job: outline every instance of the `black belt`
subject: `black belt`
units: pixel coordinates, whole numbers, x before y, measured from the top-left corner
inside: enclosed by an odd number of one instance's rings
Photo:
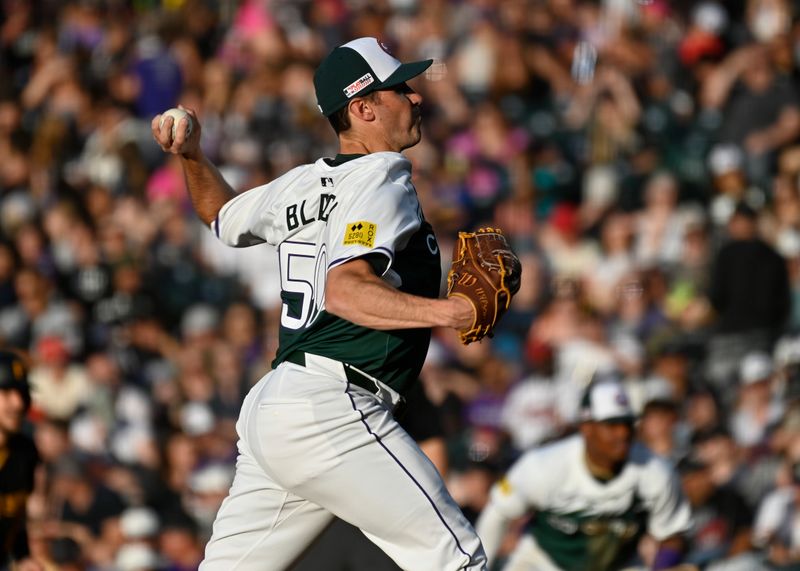
[[[362,388],[375,395],[379,395],[379,388],[372,379],[354,368],[349,364],[342,362],[344,373],[347,381],[358,387]],[[284,361],[301,366],[306,367],[306,353],[297,349],[285,357]]]

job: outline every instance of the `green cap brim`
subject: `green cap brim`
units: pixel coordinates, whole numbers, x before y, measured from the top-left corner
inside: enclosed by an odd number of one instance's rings
[[[384,81],[371,90],[375,91],[401,84],[421,74],[431,66],[434,60],[430,59],[421,61],[405,63],[402,64]]]

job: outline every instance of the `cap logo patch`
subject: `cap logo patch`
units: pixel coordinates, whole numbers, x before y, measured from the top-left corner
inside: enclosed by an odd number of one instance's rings
[[[374,82],[374,79],[370,72],[366,74],[343,89],[345,96],[349,99]]]
[[[622,406],[627,406],[628,404],[628,400],[625,394],[619,392],[616,396],[616,403]]]
[[[343,241],[343,245],[358,245],[373,248],[375,241],[375,237],[377,229],[377,225],[367,221],[360,221],[347,224]]]

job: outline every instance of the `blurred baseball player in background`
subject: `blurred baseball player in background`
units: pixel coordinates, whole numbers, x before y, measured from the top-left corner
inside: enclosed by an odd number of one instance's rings
[[[421,98],[406,82],[430,67],[432,60],[401,64],[374,38],[360,38],[335,49],[320,65],[313,78],[319,107],[338,134],[340,153],[294,169],[272,182],[236,195],[199,148],[201,129],[194,112],[189,136],[187,119],[180,119],[173,138],[173,119],[153,118],[152,131],[162,149],[180,156],[194,209],[222,241],[237,248],[267,242],[278,248],[283,302],[278,353],[271,372],[255,385],[244,401],[238,422],[239,452],[233,485],[217,516],[201,570],[278,570],[287,568],[336,515],[359,528],[403,569],[440,571],[485,568],[485,556],[478,537],[449,494],[432,463],[393,418],[392,411],[417,376],[427,352],[431,326],[466,328],[473,322],[473,308],[462,299],[439,299],[440,277],[439,246],[423,215],[411,179],[411,164],[399,152],[420,142]]]
[[[635,558],[639,540],[646,531],[660,543],[652,569],[666,569],[679,564],[682,554],[682,534],[690,528],[690,508],[682,495],[679,481],[671,466],[634,441],[634,416],[622,385],[615,380],[595,380],[587,389],[582,400],[580,433],[524,454],[512,467],[505,478],[493,487],[489,501],[476,525],[490,561],[494,561],[510,521],[532,514],[526,529],[503,569],[507,571],[612,571],[622,569]]]
[[[26,524],[27,500],[34,487],[34,472],[39,459],[33,440],[20,431],[31,400],[25,364],[17,354],[0,349],[0,570],[12,569],[16,571],[37,571],[43,568],[30,557]]]

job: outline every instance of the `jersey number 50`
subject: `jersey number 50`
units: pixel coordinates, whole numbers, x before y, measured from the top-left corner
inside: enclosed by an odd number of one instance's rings
[[[279,249],[279,265],[282,291],[299,298],[299,316],[296,310],[291,312],[288,304],[284,302],[282,306],[281,317],[281,326],[293,330],[301,329],[311,324],[318,314],[324,300],[324,295],[327,259],[327,254],[324,244],[317,253],[317,246],[311,243],[287,241],[280,244]]]

